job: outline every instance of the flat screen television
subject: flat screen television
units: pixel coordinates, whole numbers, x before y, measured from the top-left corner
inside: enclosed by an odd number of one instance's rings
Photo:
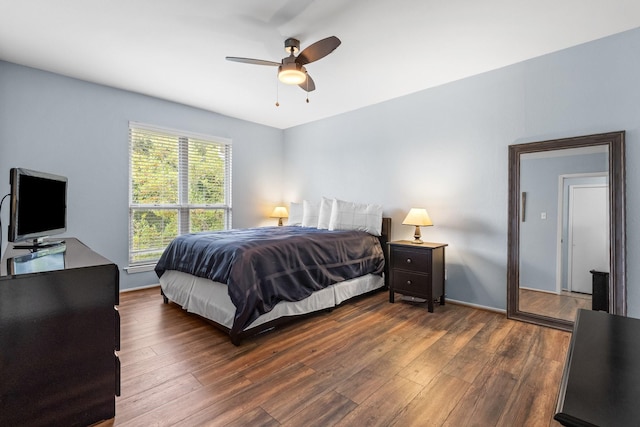
[[[46,247],[60,244],[62,241],[45,241],[43,238],[66,232],[67,177],[21,168],[11,168],[10,173],[10,179],[11,195],[9,233],[8,240],[12,242],[30,242],[27,244],[15,245],[16,248],[33,248]]]

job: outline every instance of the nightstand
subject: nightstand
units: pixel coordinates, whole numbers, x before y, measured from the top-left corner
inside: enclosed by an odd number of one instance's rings
[[[440,306],[445,304],[445,248],[448,244],[438,243],[431,243],[415,244],[408,240],[389,241],[390,262],[389,302],[394,303],[394,293],[397,292],[403,295],[421,298],[426,300],[429,312],[433,312],[434,308],[433,302],[435,298],[439,298]]]

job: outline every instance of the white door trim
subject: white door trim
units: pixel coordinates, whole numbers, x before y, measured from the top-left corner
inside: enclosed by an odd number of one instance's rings
[[[558,213],[557,217],[556,260],[556,293],[560,294],[562,290],[562,268],[563,264],[562,255],[563,254],[562,247],[563,221],[564,214],[565,194],[564,189],[565,180],[578,178],[601,177],[608,179],[608,172],[594,172],[591,173],[562,174],[558,176]]]

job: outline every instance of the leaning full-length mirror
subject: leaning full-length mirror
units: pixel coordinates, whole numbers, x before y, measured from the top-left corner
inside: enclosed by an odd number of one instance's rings
[[[578,308],[602,310],[626,316],[625,258],[625,194],[624,131],[520,144],[509,146],[509,209],[507,314],[509,318],[526,321],[571,331]]]

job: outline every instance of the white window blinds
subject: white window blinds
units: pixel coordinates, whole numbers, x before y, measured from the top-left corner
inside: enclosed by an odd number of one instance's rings
[[[178,235],[194,232],[227,229],[231,227],[231,142],[225,139],[153,127],[148,125],[131,122],[129,128],[130,165],[129,231],[129,265],[134,265],[155,263],[168,243]]]

